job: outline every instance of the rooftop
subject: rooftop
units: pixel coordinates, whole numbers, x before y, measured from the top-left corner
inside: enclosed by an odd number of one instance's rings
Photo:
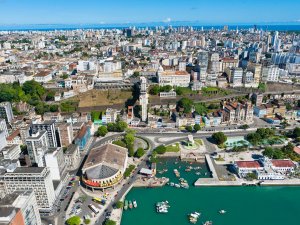
[[[238,167],[243,168],[258,168],[263,167],[258,163],[260,162],[254,161],[237,161],[235,162]]]
[[[83,167],[83,171],[85,171],[96,167],[102,169],[102,165],[108,166],[114,169],[123,169],[125,161],[127,160],[127,149],[113,144],[107,144],[102,146],[95,148],[91,150],[87,159]],[[107,169],[104,166],[103,169]]]
[[[273,160],[271,161],[273,165],[273,166],[278,167],[293,167],[296,165],[290,160]]]

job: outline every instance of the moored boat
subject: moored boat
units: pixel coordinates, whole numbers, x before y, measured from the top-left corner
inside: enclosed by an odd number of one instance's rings
[[[129,201],[129,208],[132,209],[133,207],[132,201],[130,199]]]
[[[133,207],[136,208],[137,208],[137,204],[136,200],[133,200]]]
[[[127,210],[128,208],[128,200],[125,200],[124,205],[124,210]]]

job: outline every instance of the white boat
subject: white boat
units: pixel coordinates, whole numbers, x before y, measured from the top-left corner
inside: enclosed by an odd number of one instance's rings
[[[204,225],[212,225],[213,224],[212,221],[207,221],[202,224]]]
[[[219,213],[221,214],[225,214],[227,212],[224,210],[220,210]]]
[[[133,207],[136,208],[137,208],[137,204],[136,200],[133,200]]]
[[[170,186],[174,186],[175,185],[172,181],[170,184]]]
[[[179,184],[175,184],[176,189],[177,188],[180,188],[180,185]]]

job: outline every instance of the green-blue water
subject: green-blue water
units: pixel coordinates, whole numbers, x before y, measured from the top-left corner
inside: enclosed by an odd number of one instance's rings
[[[178,183],[178,179],[173,175],[173,169],[176,168],[181,172],[181,177],[185,178],[189,182],[190,186],[189,190],[167,186],[160,188],[133,188],[125,198],[130,200],[137,199],[138,208],[130,210],[124,211],[121,224],[124,225],[181,225],[190,224],[187,218],[187,214],[199,210],[202,214],[197,224],[201,224],[207,220],[212,220],[214,225],[300,225],[300,219],[298,215],[300,208],[300,187],[194,187],[191,185],[199,176],[194,173],[198,171],[184,172],[187,164],[183,163],[174,164],[174,160],[167,160],[169,169],[168,172],[159,176],[165,176]],[[156,202],[168,200],[171,206],[168,214],[157,214],[154,206]],[[201,177],[207,171],[205,165],[201,165]],[[219,209],[227,210],[227,214],[218,214]],[[158,164],[159,169],[167,165],[163,164]],[[182,168],[178,169],[179,165]]]

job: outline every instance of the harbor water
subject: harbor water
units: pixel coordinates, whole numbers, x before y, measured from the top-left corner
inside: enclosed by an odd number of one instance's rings
[[[212,221],[214,225],[291,225],[299,225],[299,220],[298,216],[300,199],[300,187],[195,187],[192,185],[197,178],[210,176],[209,175],[205,164],[193,164],[185,163],[171,159],[164,159],[157,167],[159,171],[168,168],[167,172],[156,175],[170,177],[170,182],[179,183],[178,179],[172,170],[176,168],[180,172],[180,176],[188,181],[190,188],[186,189],[167,186],[160,188],[133,188],[125,198],[129,200],[136,200],[138,205],[135,209],[124,211],[121,223],[121,225],[181,225],[190,224],[188,220],[188,214],[196,211],[201,212],[201,216],[197,223],[200,224],[208,220]],[[158,214],[155,209],[155,203],[167,200],[171,206],[167,214]],[[187,172],[185,170],[188,165],[192,167],[191,171]],[[223,215],[218,212],[223,209],[227,212]]]

